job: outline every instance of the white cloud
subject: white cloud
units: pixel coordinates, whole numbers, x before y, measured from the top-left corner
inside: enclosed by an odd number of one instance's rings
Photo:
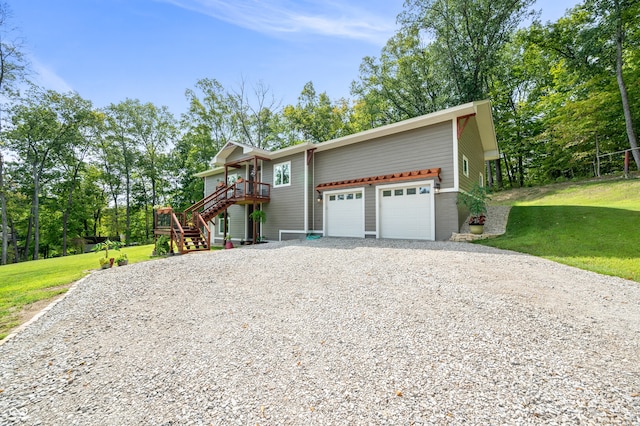
[[[395,16],[377,16],[362,7],[347,6],[341,2],[310,0],[301,1],[285,0],[160,0],[182,8],[200,13],[255,31],[275,35],[304,33],[361,40],[377,44],[384,44],[394,31]]]
[[[45,88],[64,93],[73,91],[72,86],[56,73],[53,69],[39,61],[34,57],[30,57],[30,62],[35,72],[35,75],[33,79],[36,84]]]

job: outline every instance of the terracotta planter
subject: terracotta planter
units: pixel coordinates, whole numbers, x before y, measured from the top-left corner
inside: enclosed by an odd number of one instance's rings
[[[471,234],[479,235],[483,234],[484,230],[484,225],[469,225],[469,229]]]

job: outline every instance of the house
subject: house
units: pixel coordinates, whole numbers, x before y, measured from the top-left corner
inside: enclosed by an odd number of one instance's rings
[[[476,183],[485,184],[485,160],[498,159],[498,149],[489,100],[466,104],[318,144],[305,143],[270,152],[235,142],[227,143],[212,161],[212,168],[197,175],[204,179],[204,200],[187,214],[203,213],[214,241],[221,241],[228,233],[234,241],[250,241],[260,235],[270,241],[303,238],[310,234],[335,237],[419,239],[424,240],[448,240],[453,232],[458,232],[467,215],[456,203],[458,192],[470,189]],[[257,209],[264,210],[267,222],[260,224],[252,222],[250,213]]]

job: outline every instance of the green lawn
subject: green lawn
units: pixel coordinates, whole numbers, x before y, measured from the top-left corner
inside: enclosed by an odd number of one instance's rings
[[[87,275],[91,270],[99,269],[99,258],[105,255],[101,252],[40,260],[0,266],[0,339],[4,338],[10,329],[18,325],[20,311],[25,305],[50,298],[67,291],[67,285]],[[110,251],[110,257],[116,257],[122,253],[126,253],[130,264],[151,259],[153,244],[143,246],[127,247],[117,251]]]
[[[498,238],[479,242],[481,244],[532,254],[565,264],[604,274],[617,276],[640,282],[640,179],[554,185],[495,194],[496,204],[512,204],[506,234]]]

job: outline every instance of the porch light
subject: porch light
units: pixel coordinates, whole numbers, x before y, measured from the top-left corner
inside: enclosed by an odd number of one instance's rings
[[[439,193],[440,191],[441,186],[440,182],[435,182],[434,185],[435,193]]]
[[[317,202],[320,203],[323,201],[322,193],[318,190],[317,191],[318,195],[317,196]]]

